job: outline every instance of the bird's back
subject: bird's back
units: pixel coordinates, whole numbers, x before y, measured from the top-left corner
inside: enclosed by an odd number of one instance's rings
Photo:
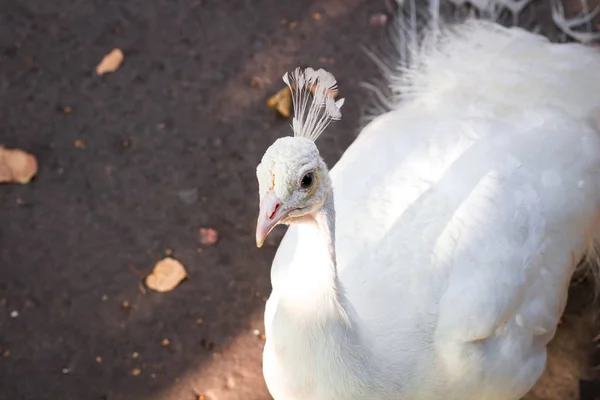
[[[423,49],[418,69],[410,70],[399,83],[405,91],[404,101],[368,125],[331,171],[335,194],[338,271],[348,298],[372,340],[375,356],[383,370],[389,371],[390,388],[401,386],[406,398],[494,399],[517,399],[531,387],[544,369],[546,344],[551,339],[564,306],[574,263],[584,254],[596,234],[600,196],[600,135],[593,119],[600,109],[600,81],[596,76],[600,60],[598,51],[578,45],[557,45],[519,29],[506,29],[477,20],[446,34],[444,44]],[[294,238],[300,228],[292,226],[280,247],[273,268],[280,271],[286,254],[301,252]]]

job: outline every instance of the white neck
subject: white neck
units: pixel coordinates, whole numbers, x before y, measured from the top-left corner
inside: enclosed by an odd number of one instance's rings
[[[314,213],[296,220],[292,223],[298,224],[302,233],[299,249],[304,252],[304,256],[298,257],[297,261],[290,265],[287,288],[285,292],[287,301],[295,303],[293,308],[304,309],[309,313],[312,306],[322,308],[321,304],[315,304],[327,298],[335,303],[340,300],[338,293],[341,288],[338,279],[335,245],[335,210],[333,194],[331,191],[322,207]]]
[[[377,380],[368,374],[374,370],[365,364],[372,359],[361,333],[360,324],[346,297],[337,273],[335,246],[335,215],[333,194],[331,194],[322,208],[314,214],[299,221],[299,239],[294,259],[289,268],[286,283],[277,289],[277,302],[265,350],[265,363],[274,363],[265,366],[265,370],[278,374],[269,381],[274,382],[287,377],[294,377],[293,386],[305,386],[307,398],[332,398],[319,391],[334,388],[314,387],[315,381],[341,384],[336,390],[360,392],[360,386],[366,383],[372,384]],[[340,392],[335,398],[345,398]]]

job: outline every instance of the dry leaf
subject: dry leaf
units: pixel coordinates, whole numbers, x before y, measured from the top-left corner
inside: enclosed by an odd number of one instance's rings
[[[212,245],[216,243],[218,239],[218,232],[215,230],[211,228],[200,228],[199,231],[199,238],[200,242],[204,245]]]
[[[167,292],[172,290],[183,280],[188,277],[184,267],[179,261],[169,257],[167,257],[157,263],[154,268],[151,274],[146,277],[146,285],[150,288],[158,292]]]
[[[101,75],[107,73],[116,71],[124,60],[123,52],[120,49],[116,48],[111,51],[111,52],[104,56],[102,60],[96,68],[96,74]]]
[[[15,182],[25,184],[29,182],[37,172],[38,166],[36,157],[19,149],[7,149],[1,146],[0,147],[0,182]]]
[[[283,117],[289,118],[291,111],[292,106],[292,102],[291,93],[288,87],[285,87],[278,92],[267,101],[267,106],[279,112]]]

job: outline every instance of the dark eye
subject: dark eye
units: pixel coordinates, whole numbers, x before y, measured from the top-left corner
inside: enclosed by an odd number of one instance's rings
[[[311,187],[313,183],[313,173],[307,173],[302,179],[300,185],[302,189],[306,189]]]

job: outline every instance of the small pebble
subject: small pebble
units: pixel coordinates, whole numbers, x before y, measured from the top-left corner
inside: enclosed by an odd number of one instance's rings
[[[216,243],[218,241],[219,237],[218,233],[215,229],[209,228],[200,228],[199,231],[199,240],[201,244],[206,245],[212,245]]]
[[[170,345],[170,340],[166,338],[165,338],[161,341],[161,345],[166,347]]]
[[[250,82],[250,86],[254,88],[261,88],[264,86],[265,82],[263,78],[257,76],[253,76],[255,77],[252,77]]]
[[[191,189],[187,189],[179,191],[178,194],[179,199],[184,203],[189,205],[194,203],[197,202],[198,198],[198,189],[193,188]]]
[[[69,374],[71,372],[70,368],[63,368],[62,371],[63,374]]]
[[[10,317],[13,318],[17,318],[19,316],[19,312],[17,310],[13,310],[12,312],[11,310]]]
[[[370,18],[370,24],[376,26],[382,26],[386,25],[388,18],[386,14],[380,13],[378,14],[373,14]]]
[[[226,381],[226,386],[228,389],[232,389],[235,388],[236,384],[236,383],[233,377],[229,376]]]
[[[132,358],[137,359],[139,357],[139,353],[138,352],[133,352],[132,357]]]
[[[141,369],[137,368],[134,368],[131,373],[132,373],[133,376],[139,376],[141,373]]]
[[[256,329],[255,330],[254,328],[253,333],[255,336],[259,336],[260,334],[260,330]]]

